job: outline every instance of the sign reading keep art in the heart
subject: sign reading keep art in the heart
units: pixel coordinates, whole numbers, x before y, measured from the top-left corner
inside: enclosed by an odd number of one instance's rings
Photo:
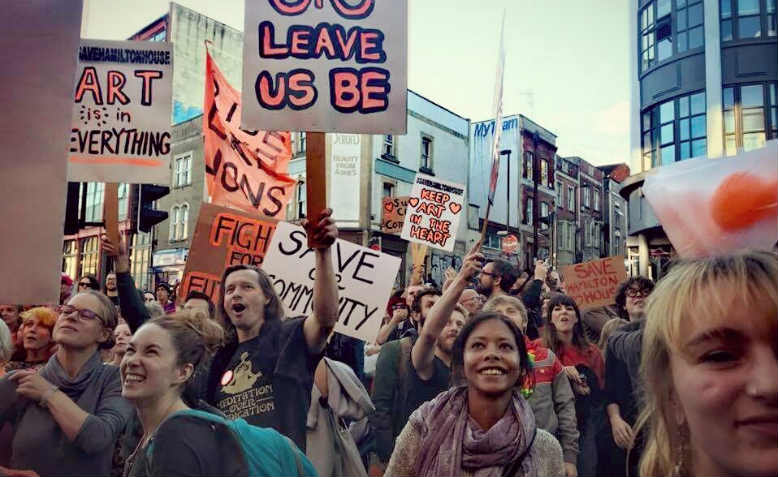
[[[454,247],[456,233],[458,229],[460,218],[464,213],[465,189],[463,185],[447,182],[434,177],[421,174],[417,174],[414,183],[412,193],[408,201],[404,224],[401,237],[406,240],[423,244],[451,252]]]

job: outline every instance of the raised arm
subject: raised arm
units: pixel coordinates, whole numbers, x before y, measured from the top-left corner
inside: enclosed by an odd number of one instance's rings
[[[331,246],[337,238],[338,234],[337,228],[331,217],[332,209],[325,209],[319,217],[318,222],[306,225],[307,233],[312,234],[315,242],[323,245],[315,250],[316,264],[313,297],[313,312],[305,320],[303,329],[309,352],[316,354],[320,353],[325,347],[327,338],[336,324],[338,317],[338,290],[332,261]]]
[[[465,258],[460,271],[440,298],[430,310],[426,320],[420,331],[419,337],[412,349],[411,356],[413,365],[419,377],[423,379],[430,379],[434,372],[434,351],[437,338],[445,327],[458,302],[463,291],[474,275],[481,271],[483,257],[480,253],[481,242],[479,240],[473,247]]]
[[[104,249],[109,256],[115,257],[116,261],[117,290],[119,297],[119,303],[122,316],[125,320],[133,334],[150,316],[136,289],[134,282],[130,274],[130,261],[125,238],[123,235],[118,245],[112,243],[105,235],[102,240]]]

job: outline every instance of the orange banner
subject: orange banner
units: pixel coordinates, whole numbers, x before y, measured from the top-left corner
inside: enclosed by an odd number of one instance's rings
[[[287,175],[288,165],[291,158],[291,140],[289,132],[262,131],[245,131],[240,129],[241,106],[240,93],[228,83],[206,49],[206,81],[203,126],[207,186],[213,204],[225,206],[258,213],[267,217],[285,219],[285,208],[291,197],[296,181]]]

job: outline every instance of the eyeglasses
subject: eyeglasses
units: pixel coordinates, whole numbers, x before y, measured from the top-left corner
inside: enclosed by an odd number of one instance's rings
[[[630,297],[631,298],[644,297],[648,297],[650,293],[650,291],[645,289],[638,289],[630,288],[626,290],[626,296]]]
[[[499,276],[498,274],[484,271],[481,271],[480,273],[481,275],[485,275],[493,277]]]
[[[87,309],[80,309],[70,305],[62,305],[57,308],[57,312],[61,315],[69,315],[75,313],[77,313],[78,318],[82,321],[86,321],[97,320],[103,323],[102,317],[98,314]]]
[[[81,287],[88,287],[90,286],[90,282],[79,282],[78,286]]]

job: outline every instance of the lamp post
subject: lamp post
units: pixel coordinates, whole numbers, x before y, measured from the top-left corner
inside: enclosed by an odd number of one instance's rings
[[[500,156],[507,156],[506,160],[507,166],[507,172],[506,195],[506,229],[503,231],[498,231],[497,234],[499,236],[507,236],[509,233],[509,222],[510,200],[509,202],[510,194],[510,161],[511,149],[505,149],[500,151]]]
[[[539,136],[537,130],[533,134],[533,156],[532,161],[533,201],[532,213],[533,235],[533,260],[538,258],[538,198],[538,154],[537,145]]]

